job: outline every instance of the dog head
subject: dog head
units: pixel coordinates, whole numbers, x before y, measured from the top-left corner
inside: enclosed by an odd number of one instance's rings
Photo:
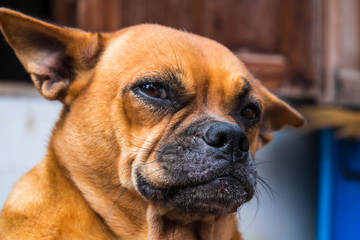
[[[262,86],[227,48],[212,40],[188,33],[157,25],[144,24],[128,28],[112,33],[90,33],[79,30],[55,26],[6,9],[0,9],[1,29],[31,77],[40,94],[49,100],[60,100],[65,106],[54,130],[49,149],[90,204],[102,217],[108,214],[109,206],[135,206],[141,213],[142,204],[151,205],[162,215],[186,222],[201,219],[209,215],[219,216],[233,212],[240,206],[252,198],[255,190],[257,175],[254,163],[254,153],[272,139],[272,132],[286,125],[301,126],[304,121],[301,115]],[[113,191],[117,187],[123,189],[120,194]],[[124,197],[118,201],[120,195]]]

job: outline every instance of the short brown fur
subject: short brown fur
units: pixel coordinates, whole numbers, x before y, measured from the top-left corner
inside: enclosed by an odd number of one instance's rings
[[[249,97],[258,101],[263,111],[260,122],[255,129],[245,129],[252,155],[272,139],[272,131],[280,129],[283,125],[301,126],[304,120],[297,112],[273,95],[254,79],[244,66],[228,49],[209,39],[157,25],[144,24],[128,28],[112,33],[90,33],[75,29],[65,28],[49,24],[8,9],[0,8],[0,27],[5,36],[31,77],[40,93],[48,100],[60,100],[65,106],[53,131],[47,154],[43,161],[18,182],[2,210],[0,220],[0,238],[5,240],[24,239],[217,239],[241,239],[235,213],[225,214],[221,216],[210,214],[200,217],[191,216],[174,208],[164,208],[142,196],[137,188],[136,169],[146,174],[156,187],[168,187],[171,181],[165,173],[157,159],[156,150],[165,145],[179,132],[192,125],[195,119],[210,119],[231,124],[237,124],[232,114],[234,102],[242,92],[246,82],[252,87]],[[168,73],[181,82],[183,104],[176,111],[160,110],[135,96],[131,90],[134,83],[142,78]]]

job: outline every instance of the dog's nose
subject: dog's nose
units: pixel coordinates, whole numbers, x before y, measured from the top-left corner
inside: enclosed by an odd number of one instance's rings
[[[229,154],[233,154],[237,153],[248,152],[249,148],[249,144],[248,139],[244,131],[238,126],[233,124],[227,123],[213,123],[208,128],[203,136],[203,139],[208,145],[218,149]]]

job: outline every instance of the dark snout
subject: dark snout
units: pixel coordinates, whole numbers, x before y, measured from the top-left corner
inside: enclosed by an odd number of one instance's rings
[[[248,139],[244,131],[238,126],[234,124],[229,123],[215,122],[216,123],[211,123],[205,126],[205,132],[202,137],[206,144],[208,145],[216,152],[218,151],[232,156],[228,161],[243,161],[248,157],[249,145]]]
[[[140,192],[147,198],[152,201],[159,202],[162,206],[173,207],[183,210],[194,215],[205,215],[210,213],[215,214],[223,214],[232,212],[238,207],[252,198],[255,192],[256,178],[256,172],[254,163],[249,148],[249,142],[246,133],[237,125],[231,123],[212,120],[204,120],[191,124],[181,132],[172,135],[171,139],[158,145],[163,146],[158,150],[157,160],[162,167],[162,176],[161,178],[168,187],[160,188],[155,188],[151,180],[151,175],[147,176],[143,173],[139,173],[138,182]]]

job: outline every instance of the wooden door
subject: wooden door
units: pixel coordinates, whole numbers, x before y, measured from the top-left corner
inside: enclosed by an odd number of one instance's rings
[[[328,0],[326,5],[324,5],[324,26],[323,33],[324,37],[323,41],[324,45],[324,84],[322,87],[322,101],[329,103],[336,103],[342,105],[360,107],[360,1],[356,0]]]
[[[359,42],[360,34],[359,17],[360,5],[359,0],[204,0],[103,0],[54,0],[55,20],[67,24],[93,31],[111,31],[124,27],[145,22],[158,23],[182,29],[215,39],[230,48],[267,87],[284,97],[310,100],[331,103],[354,104],[360,104],[359,89],[360,63]]]

